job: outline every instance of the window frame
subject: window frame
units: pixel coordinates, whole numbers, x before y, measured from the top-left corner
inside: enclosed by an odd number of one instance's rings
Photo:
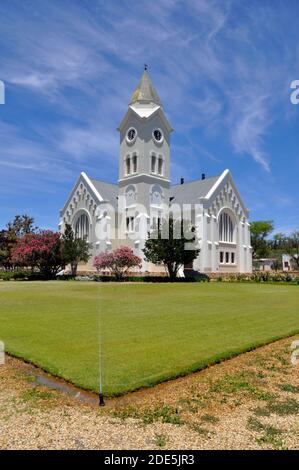
[[[157,174],[157,156],[155,154],[151,154],[151,163],[150,161],[151,167],[151,173],[153,174]],[[154,161],[154,166],[153,164]]]
[[[133,216],[127,215],[126,218],[126,232],[129,233],[134,233],[135,229],[135,217]]]
[[[226,243],[236,243],[235,240],[235,229],[236,225],[234,220],[230,212],[224,209],[219,215],[218,222],[218,234],[219,242]]]
[[[73,225],[73,229],[75,238],[84,239],[88,240],[90,235],[90,220],[87,213],[84,210],[83,212],[79,212],[74,220]]]
[[[132,175],[131,174],[131,157],[129,156],[128,155],[125,159],[125,172],[126,176]]]
[[[138,171],[138,158],[136,153],[135,152],[132,156],[132,174],[136,174]]]
[[[159,176],[163,176],[164,170],[164,160],[162,156],[159,156],[158,159],[157,169],[157,173]]]

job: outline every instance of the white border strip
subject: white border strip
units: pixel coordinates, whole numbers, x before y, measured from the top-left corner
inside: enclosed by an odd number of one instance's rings
[[[85,172],[81,172],[81,175],[85,181],[90,187],[95,194],[101,202],[104,200],[95,187],[91,181],[88,177]]]
[[[218,179],[214,184],[207,194],[204,198],[205,199],[210,199],[210,198],[213,194],[217,188],[228,174],[229,174],[229,170],[227,169],[225,170],[224,170],[220,177]]]

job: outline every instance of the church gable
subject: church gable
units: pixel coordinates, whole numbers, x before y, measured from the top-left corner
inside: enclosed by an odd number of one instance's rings
[[[124,117],[118,127],[117,130],[123,133],[127,129],[128,125],[134,124],[138,126],[138,124],[142,124],[152,119],[158,118],[164,127],[166,132],[171,133],[173,129],[161,107],[155,105],[152,107],[145,107],[129,106],[129,107]]]
[[[212,216],[217,217],[221,209],[226,208],[230,209],[235,215],[239,220],[245,221],[248,217],[248,211],[245,206],[242,200],[231,176],[228,170],[225,170],[213,187],[205,197],[203,202],[207,209],[208,214]]]
[[[69,197],[64,207],[61,212],[61,215],[63,224],[72,224],[75,216],[80,213],[84,212],[87,213],[91,223],[94,216],[95,216],[98,205],[103,199],[85,173],[82,172]]]

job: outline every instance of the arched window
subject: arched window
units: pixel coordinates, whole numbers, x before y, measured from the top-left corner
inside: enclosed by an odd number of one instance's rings
[[[126,159],[126,173],[128,176],[131,172],[131,163],[129,155]]]
[[[137,173],[137,155],[133,155],[132,160],[132,171],[133,173]]]
[[[156,161],[157,159],[155,155],[152,155],[151,158],[151,171],[152,173],[156,173]]]
[[[163,196],[163,192],[162,188],[158,185],[154,185],[151,189],[150,196],[150,200],[151,204],[158,205],[160,205],[162,202]]]
[[[80,238],[82,239],[86,237],[88,240],[89,234],[89,220],[87,214],[83,213],[77,218],[77,219],[75,223],[75,230],[74,228],[75,236],[76,238]]]
[[[136,203],[136,193],[135,186],[131,185],[130,185],[126,188],[125,193],[126,201],[126,205],[129,206]]]
[[[163,175],[163,161],[162,157],[159,157],[158,162],[158,173],[159,175]]]
[[[226,212],[222,212],[219,218],[219,241],[228,242],[234,242],[234,224],[230,215]]]

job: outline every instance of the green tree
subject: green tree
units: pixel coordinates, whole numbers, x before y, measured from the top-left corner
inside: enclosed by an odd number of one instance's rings
[[[185,221],[176,221],[175,223],[171,217],[168,221],[164,220],[162,226],[152,232],[149,236],[145,243],[145,247],[143,250],[146,260],[156,264],[163,264],[166,268],[171,279],[175,279],[180,268],[185,265],[191,263],[198,255],[201,249],[195,248],[197,241],[194,227],[189,223]]]
[[[271,247],[274,251],[279,250],[284,250],[286,246],[288,241],[287,236],[283,233],[279,232],[281,233],[278,233],[274,234],[272,240],[270,241]]]
[[[14,264],[12,261],[12,252],[15,247],[18,240],[25,235],[30,233],[34,233],[37,231],[37,227],[34,226],[34,219],[26,214],[22,215],[16,215],[13,220],[7,223],[6,228],[0,232],[0,266],[2,266],[7,270],[14,268]]]
[[[267,239],[270,234],[274,229],[273,221],[255,221],[250,223],[251,239],[251,243],[253,250],[253,258],[261,258],[266,257],[269,255],[271,248],[269,240]]]
[[[34,226],[34,218],[26,214],[22,215],[16,215],[14,219],[7,224],[7,230],[12,233],[18,238],[21,237],[26,234],[30,233],[34,233],[37,231],[37,227]]]
[[[16,243],[17,239],[15,235],[7,230],[2,230],[0,233],[0,266],[4,267],[5,270],[10,270],[13,266],[13,264],[11,258],[11,254],[14,247]]]
[[[76,238],[72,229],[71,225],[67,224],[63,235],[62,236],[62,256],[66,266],[68,263],[71,267],[71,272],[74,277],[77,273],[78,262],[87,262],[91,256],[89,252],[89,244],[85,237],[84,239]]]

